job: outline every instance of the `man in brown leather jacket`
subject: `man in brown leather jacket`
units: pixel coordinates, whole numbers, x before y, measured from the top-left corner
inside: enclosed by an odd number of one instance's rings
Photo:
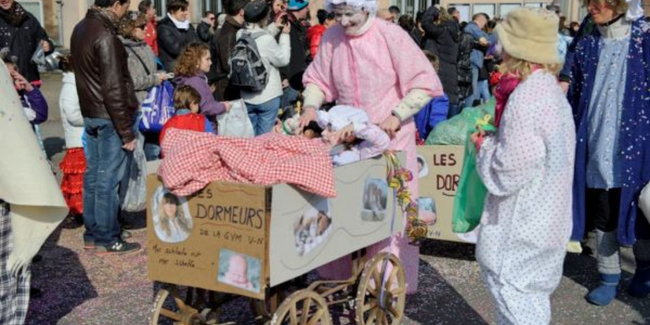
[[[121,228],[118,219],[120,204],[118,190],[126,168],[127,154],[134,150],[136,143],[134,126],[138,103],[134,93],[133,82],[128,72],[126,50],[117,36],[117,27],[121,18],[128,9],[131,0],[95,0],[95,5],[89,9],[85,18],[75,27],[71,39],[71,48],[77,88],[85,127],[86,141],[87,169],[84,176],[83,195],[85,232],[84,236],[85,248],[95,250],[100,255],[125,253],[140,250],[140,245],[136,243],[126,243],[120,239]]]

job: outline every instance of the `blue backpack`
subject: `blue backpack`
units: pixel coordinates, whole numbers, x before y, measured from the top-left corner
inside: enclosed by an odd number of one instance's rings
[[[145,132],[160,132],[165,124],[175,113],[173,96],[174,90],[172,83],[168,81],[164,81],[161,85],[153,87],[149,92],[141,107],[142,114],[139,126],[140,131]]]

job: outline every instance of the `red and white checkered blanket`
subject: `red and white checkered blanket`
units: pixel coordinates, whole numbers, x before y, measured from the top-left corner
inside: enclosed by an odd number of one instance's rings
[[[320,142],[300,137],[270,133],[254,138],[234,138],[214,136],[210,134],[174,129],[169,129],[162,144],[162,151],[166,153],[158,172],[167,188],[176,195],[185,196],[195,193],[211,182],[218,181],[267,185],[286,183],[294,185],[298,188],[325,197],[336,197],[332,162],[328,147]]]

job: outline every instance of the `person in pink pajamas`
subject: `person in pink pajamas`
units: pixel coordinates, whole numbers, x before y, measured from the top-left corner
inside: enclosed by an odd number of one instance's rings
[[[368,114],[370,122],[380,126],[391,138],[389,150],[404,150],[407,156],[406,167],[417,175],[417,169],[415,135],[416,129],[413,116],[433,98],[443,94],[441,83],[431,64],[406,32],[397,25],[376,18],[377,4],[376,0],[326,0],[326,10],[334,13],[337,25],[329,29],[323,37],[319,51],[303,76],[305,102],[301,127],[317,119],[317,111],[323,103],[336,101],[338,105],[348,105],[362,109]],[[419,253],[417,246],[411,245],[405,236],[399,234],[368,248],[369,257],[380,251],[389,251],[399,257],[405,268],[407,281],[407,292],[412,293],[417,290]],[[344,278],[350,274],[350,257],[327,264],[321,271],[321,275],[330,278]],[[408,185],[413,197],[418,197],[417,176]]]

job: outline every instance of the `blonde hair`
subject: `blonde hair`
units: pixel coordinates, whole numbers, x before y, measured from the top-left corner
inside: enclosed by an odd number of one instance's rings
[[[164,209],[164,204],[172,204],[177,207],[175,216],[174,216],[177,221],[178,225],[185,233],[189,233],[190,231],[189,227],[186,222],[185,218],[182,216],[178,198],[174,195],[170,193],[165,193],[160,201],[159,209],[160,213],[159,214],[160,226],[161,228],[167,236],[171,236],[171,230],[170,226],[171,220],[171,216],[168,216]]]
[[[184,49],[179,56],[174,69],[174,73],[178,76],[191,77],[196,75],[199,71],[199,65],[203,56],[209,53],[209,48],[206,44],[198,43],[194,42],[189,44]]]
[[[590,3],[601,4],[603,4],[608,6],[614,10],[616,14],[623,14],[627,12],[628,6],[627,2],[624,0],[581,0],[582,4],[586,9],[588,7]]]
[[[499,70],[503,75],[510,74],[517,76],[522,81],[526,79],[534,72],[539,69],[556,76],[558,75],[562,68],[562,63],[548,64],[542,64],[534,63],[516,58],[509,55],[507,55],[507,60],[505,57],[499,68]],[[504,49],[504,54],[508,54],[505,51]]]
[[[449,21],[453,19],[451,15],[450,15],[445,7],[441,6],[439,9],[439,16],[436,22],[435,23],[437,24],[441,24],[447,21]]]

